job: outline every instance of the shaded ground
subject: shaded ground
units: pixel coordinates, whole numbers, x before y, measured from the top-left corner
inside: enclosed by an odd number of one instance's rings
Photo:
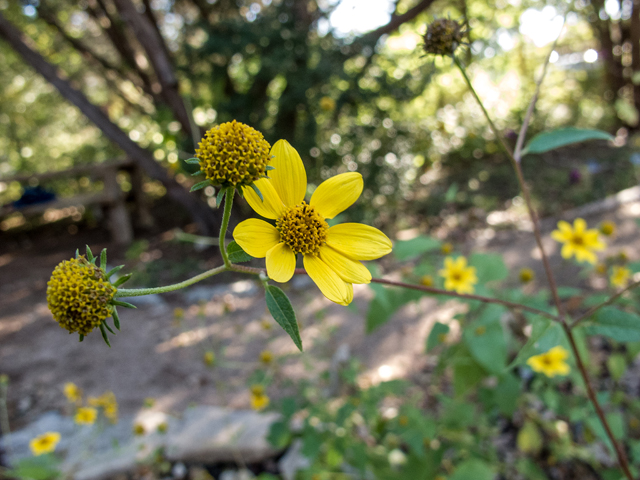
[[[268,370],[277,381],[269,392],[274,397],[287,390],[287,379],[312,378],[325,368],[339,346],[345,342],[368,369],[363,382],[417,373],[430,361],[423,352],[424,343],[433,322],[451,317],[458,309],[454,301],[439,306],[432,298],[424,298],[417,304],[407,306],[389,322],[371,335],[364,335],[364,321],[370,292],[366,286],[355,287],[355,308],[340,307],[326,300],[306,277],[298,277],[287,286],[301,325],[305,353],[298,353],[291,341],[266,313],[263,295],[257,285],[243,277],[234,277],[234,284],[212,283],[141,302],[137,311],[121,309],[122,332],[112,339],[111,350],[95,332],[80,343],[53,322],[46,306],[46,283],[54,266],[86,241],[95,251],[105,246],[98,232],[54,239],[40,236],[27,248],[14,249],[6,243],[0,246],[0,371],[10,377],[9,400],[10,419],[13,429],[33,420],[44,411],[64,408],[63,383],[73,381],[89,395],[98,395],[109,389],[115,393],[123,413],[135,413],[149,396],[155,398],[158,410],[179,412],[192,403],[248,408],[249,404],[248,384],[255,370],[264,370],[258,360],[261,350],[269,349],[278,359]],[[520,266],[533,266],[539,282],[543,277],[531,233],[519,231],[478,230],[470,233],[467,247],[477,246],[503,252],[514,281]],[[591,227],[606,219],[618,223],[619,234],[606,253],[615,255],[623,248],[632,260],[638,257],[638,228],[635,219],[640,216],[640,202],[631,202],[611,212],[599,213],[585,217]],[[553,254],[552,262],[561,284],[570,285],[585,281],[576,276],[577,268],[559,257],[557,245],[547,235],[545,243]],[[203,354],[209,350],[216,352],[216,364],[209,368],[203,361]],[[212,249],[199,253],[190,248],[191,260],[214,256]],[[110,263],[114,264],[125,255],[110,248]],[[545,222],[547,234],[556,222]],[[156,250],[163,256],[163,249],[171,249],[171,243]],[[175,312],[176,308],[184,309],[184,318]]]

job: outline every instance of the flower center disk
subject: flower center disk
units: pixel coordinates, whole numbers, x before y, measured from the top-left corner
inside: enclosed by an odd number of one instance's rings
[[[294,207],[288,209],[277,221],[276,226],[280,233],[281,241],[287,245],[296,254],[301,253],[305,255],[317,255],[321,246],[326,243],[327,234],[329,226],[322,216],[316,212],[314,208],[304,202]]]

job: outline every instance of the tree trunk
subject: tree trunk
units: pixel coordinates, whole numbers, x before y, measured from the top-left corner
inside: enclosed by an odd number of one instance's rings
[[[83,93],[73,88],[69,82],[60,77],[56,67],[31,48],[23,41],[22,34],[18,29],[0,14],[0,37],[4,38],[21,57],[49,82],[70,102],[80,109],[109,139],[115,143],[152,178],[161,181],[166,188],[168,196],[183,206],[190,214],[204,235],[216,234],[216,214],[204,203],[194,196],[189,194],[184,188],[173,179],[168,176],[164,168],[158,164],[150,152],[142,148],[130,139],[128,135],[115,125],[99,107],[91,103]]]

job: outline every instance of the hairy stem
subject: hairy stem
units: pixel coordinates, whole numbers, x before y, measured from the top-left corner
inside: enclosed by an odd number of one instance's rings
[[[164,293],[181,289],[192,285],[205,279],[223,272],[229,270],[224,264],[195,276],[182,282],[170,285],[159,287],[135,289],[118,289],[115,295],[116,298],[127,297],[142,296],[146,295]]]
[[[223,217],[219,237],[219,244],[220,252],[224,262],[224,264],[227,269],[231,269],[232,264],[229,259],[226,249],[225,238],[231,213],[235,191],[235,187],[228,187],[225,197],[225,201]]]

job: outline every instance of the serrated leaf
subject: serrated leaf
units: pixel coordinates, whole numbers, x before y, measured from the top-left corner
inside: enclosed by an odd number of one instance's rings
[[[249,261],[253,259],[250,255],[245,252],[235,241],[231,241],[227,247],[227,253],[229,260],[233,263],[241,263]]]
[[[585,332],[590,335],[603,335],[620,342],[629,342],[640,341],[640,316],[632,313],[622,311],[612,307],[604,307],[596,313],[584,327]]]
[[[396,241],[393,249],[393,253],[396,258],[401,261],[408,260],[419,256],[427,252],[439,249],[441,246],[441,242],[434,238],[426,236],[419,236],[413,239],[404,241]]]
[[[254,191],[258,196],[263,203],[264,201],[264,199],[262,194],[258,187],[254,184],[256,183],[253,183],[250,185]]]
[[[299,329],[295,313],[291,304],[287,296],[280,288],[270,285],[265,286],[266,296],[266,301],[269,311],[278,324],[280,325],[291,338],[300,351],[303,351]]]
[[[206,180],[199,182],[192,186],[190,190],[190,192],[198,191],[199,190],[209,185],[210,185],[210,180]]]
[[[200,163],[199,159],[195,157],[190,158],[185,160],[184,159],[185,163],[193,165],[199,165]]]
[[[532,153],[542,153],[568,145],[591,140],[612,140],[615,138],[608,133],[600,130],[590,129],[583,129],[572,127],[547,132],[543,132],[533,137],[526,147],[522,151],[522,156]]]

